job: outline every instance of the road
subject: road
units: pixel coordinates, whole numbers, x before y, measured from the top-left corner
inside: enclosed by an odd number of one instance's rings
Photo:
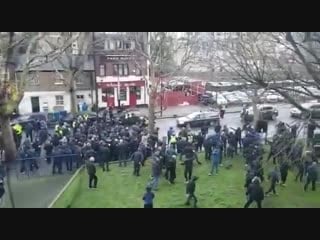
[[[277,104],[276,106],[279,112],[278,118],[274,121],[269,121],[268,130],[268,137],[273,136],[275,132],[275,128],[276,124],[280,121],[290,124],[296,121],[300,122],[290,117],[290,112],[291,104]],[[221,126],[226,125],[233,128],[242,127],[243,125],[240,120],[240,115],[241,107],[231,107],[226,110],[227,112],[224,117],[221,121]],[[164,115],[171,116],[175,114],[179,116],[184,116],[189,114],[193,112],[202,110],[203,111],[207,109],[206,107],[196,106],[185,106],[172,108],[167,109]],[[166,118],[164,119],[156,119],[156,126],[160,128],[159,131],[159,135],[161,138],[167,135],[167,131],[170,127],[174,127],[177,134],[181,130],[176,127],[176,118]],[[208,133],[213,132],[213,129],[211,128]],[[200,130],[198,129],[193,129],[195,132]]]

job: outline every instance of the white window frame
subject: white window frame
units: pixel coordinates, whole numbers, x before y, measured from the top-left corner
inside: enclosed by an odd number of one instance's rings
[[[104,64],[100,64],[99,69],[99,76],[106,76],[106,66]]]
[[[64,104],[64,96],[62,95],[57,95],[55,96],[56,106],[63,106]]]

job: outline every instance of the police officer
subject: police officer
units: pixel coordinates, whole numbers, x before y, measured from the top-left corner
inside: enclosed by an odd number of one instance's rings
[[[175,149],[176,149],[177,145],[177,139],[175,135],[173,134],[170,136],[169,145],[170,146],[174,147],[172,148]]]
[[[174,134],[174,132],[173,127],[169,127],[171,128],[167,131],[167,138],[168,144],[170,144],[171,136],[175,135]]]
[[[21,125],[18,123],[13,126],[15,141],[17,148],[19,148],[21,143],[22,136],[23,130],[22,125]]]
[[[192,146],[187,146],[185,149],[183,154],[185,159],[184,160],[185,169],[184,170],[184,175],[186,183],[191,180],[193,168],[193,162],[195,159],[200,166],[201,164],[201,162],[199,162],[198,157],[194,150],[193,150]]]

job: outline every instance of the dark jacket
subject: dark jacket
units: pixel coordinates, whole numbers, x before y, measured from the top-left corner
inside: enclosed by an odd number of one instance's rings
[[[315,181],[319,180],[318,179],[318,172],[317,165],[312,165],[308,167],[307,172],[307,176],[310,180]]]
[[[94,163],[88,161],[86,164],[87,171],[88,175],[94,175],[96,172],[96,168],[94,164]]]
[[[281,163],[280,168],[280,172],[284,173],[288,172],[289,168],[289,166],[288,162],[285,161]]]
[[[25,127],[25,132],[28,133],[32,133],[33,129],[33,125],[29,122]]]
[[[152,166],[152,176],[155,177],[159,177],[161,174],[161,172],[160,159],[155,159],[159,157],[155,156],[153,157]]]
[[[51,143],[47,143],[46,145],[45,143],[44,150],[46,151],[46,155],[50,155],[51,154],[53,149],[53,145]]]
[[[186,187],[186,194],[194,194],[196,189],[196,184],[194,180],[190,180],[192,181],[189,181]]]
[[[275,170],[274,170],[270,172],[268,176],[268,179],[272,182],[270,183],[274,184],[279,182],[279,175],[277,171]]]
[[[144,158],[142,153],[139,151],[137,151],[133,153],[131,157],[131,159],[134,163],[135,164],[139,164],[143,161],[143,157]]]
[[[264,193],[263,189],[260,185],[259,183],[251,183],[248,188],[246,193],[249,197],[250,198],[253,200],[258,201],[262,201],[264,198]]]

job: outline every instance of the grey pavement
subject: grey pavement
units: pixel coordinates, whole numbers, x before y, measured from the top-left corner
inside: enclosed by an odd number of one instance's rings
[[[67,172],[65,169],[66,168],[63,164],[63,174],[59,175],[52,175],[52,163],[48,165],[44,158],[45,154],[43,149],[42,149],[40,158],[38,162],[39,166],[39,170],[34,173],[27,174],[23,175],[19,172],[20,170],[20,163],[16,163],[11,169],[10,174],[11,178],[11,187],[16,208],[46,208],[72,176],[72,173]],[[7,208],[12,208],[7,194],[6,192],[2,206],[2,207]]]

